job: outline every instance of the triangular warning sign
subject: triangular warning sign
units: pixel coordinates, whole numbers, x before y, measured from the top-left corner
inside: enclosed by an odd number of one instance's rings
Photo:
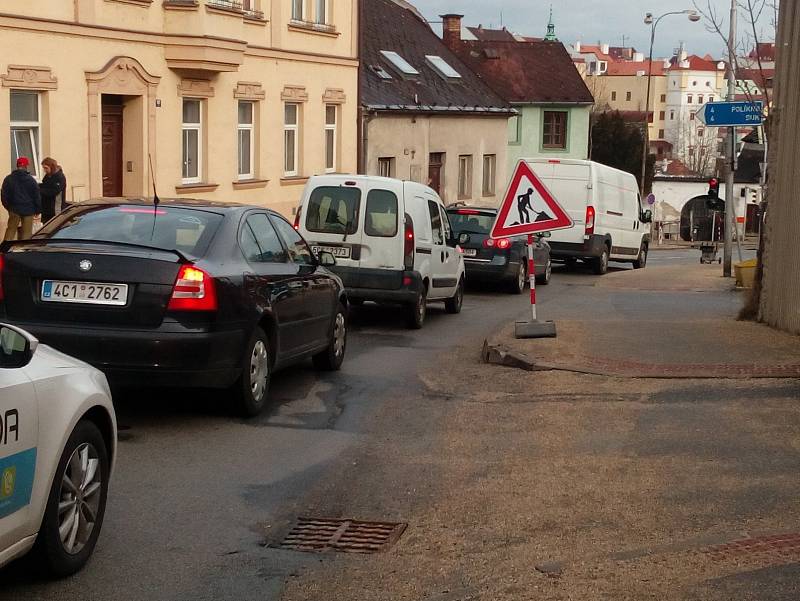
[[[518,164],[491,232],[491,238],[510,237],[568,228],[574,226],[571,219],[539,178],[525,161],[521,160]]]

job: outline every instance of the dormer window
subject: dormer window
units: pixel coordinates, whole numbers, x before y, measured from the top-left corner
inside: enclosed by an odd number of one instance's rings
[[[419,76],[419,72],[401,56],[397,52],[381,50],[381,53],[402,76],[409,78],[413,78]]]
[[[461,74],[457,71],[443,59],[441,57],[434,55],[425,55],[426,60],[436,73],[446,80],[451,81],[459,80],[462,78]]]

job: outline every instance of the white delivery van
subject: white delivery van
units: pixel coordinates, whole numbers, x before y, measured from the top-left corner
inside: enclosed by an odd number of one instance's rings
[[[402,305],[406,311],[409,327],[420,328],[425,320],[427,301],[444,301],[448,313],[460,313],[464,292],[464,264],[457,240],[453,239],[451,227],[443,203],[434,190],[418,183],[373,176],[326,175],[312,177],[306,185],[295,220],[295,226],[316,252],[327,251],[336,257],[337,265],[330,268],[342,278],[350,300],[354,305],[369,301]]]
[[[554,231],[548,241],[551,247],[551,258],[569,263],[579,259],[589,263],[598,275],[606,274],[609,261],[630,262],[636,268],[643,268],[646,264],[650,241],[651,212],[642,210],[636,177],[631,174],[596,162],[581,160],[537,158],[525,160],[573,220],[573,228]]]

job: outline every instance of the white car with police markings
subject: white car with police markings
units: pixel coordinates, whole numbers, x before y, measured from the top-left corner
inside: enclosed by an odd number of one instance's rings
[[[62,577],[76,572],[86,563],[97,541],[101,528],[116,449],[117,429],[110,391],[104,375],[93,367],[44,345],[22,330],[0,323],[0,566],[33,550],[37,565],[52,576]]]

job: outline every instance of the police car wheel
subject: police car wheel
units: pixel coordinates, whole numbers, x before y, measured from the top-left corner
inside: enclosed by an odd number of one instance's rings
[[[34,549],[34,555],[40,568],[50,576],[62,578],[75,573],[83,567],[91,555],[99,536],[103,520],[107,497],[110,465],[105,442],[97,426],[89,420],[82,420],[76,426],[69,438],[60,459],[47,501],[45,512]]]

